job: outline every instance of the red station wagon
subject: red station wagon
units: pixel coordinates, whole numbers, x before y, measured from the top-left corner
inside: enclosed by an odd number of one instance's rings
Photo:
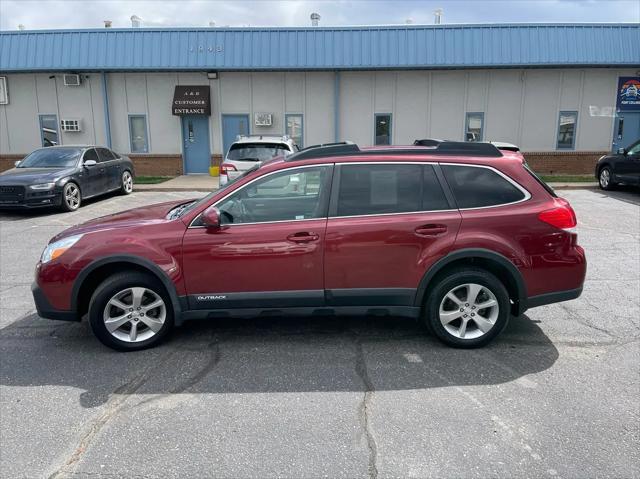
[[[51,240],[37,265],[33,294],[40,317],[77,321],[86,315],[99,341],[118,350],[137,350],[157,344],[176,326],[189,319],[273,315],[389,315],[417,317],[444,343],[458,347],[477,347],[487,344],[505,328],[510,315],[518,316],[531,307],[577,298],[581,293],[586,271],[585,251],[577,244],[575,213],[567,201],[560,198],[528,169],[519,155],[488,144],[444,142],[432,147],[361,148],[351,143],[320,145],[255,167],[231,183],[199,200],[163,203],[99,218],[66,230]]]

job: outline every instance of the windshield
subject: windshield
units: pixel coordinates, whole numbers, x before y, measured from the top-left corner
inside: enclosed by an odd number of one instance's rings
[[[256,165],[245,171],[239,176],[234,178],[224,185],[221,186],[216,190],[208,194],[199,200],[184,204],[181,205],[171,210],[167,216],[168,219],[174,219],[179,217],[201,204],[206,202],[216,194],[226,189],[248,175],[259,169],[260,165],[256,163]]]
[[[34,151],[19,163],[18,168],[50,168],[71,167],[76,165],[80,156],[81,150],[76,148],[59,148],[47,148]]]
[[[282,155],[291,153],[287,145],[276,143],[236,143],[231,146],[227,156],[227,160],[238,161],[263,161]]]

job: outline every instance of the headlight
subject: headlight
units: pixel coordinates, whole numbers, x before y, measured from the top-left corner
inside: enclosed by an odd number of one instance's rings
[[[47,183],[31,185],[28,187],[33,190],[49,190],[54,188],[55,184],[56,183],[50,182],[52,183]]]
[[[78,241],[82,238],[82,234],[76,235],[65,238],[50,244],[45,248],[41,256],[41,262],[46,263],[52,260],[57,258],[70,248]]]

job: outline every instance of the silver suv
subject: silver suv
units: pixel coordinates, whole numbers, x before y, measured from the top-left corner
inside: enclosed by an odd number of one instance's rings
[[[298,148],[290,137],[286,136],[264,135],[239,135],[236,140],[230,147],[221,166],[220,177],[220,185],[223,185],[236,178],[246,171],[255,166],[259,163],[282,155],[287,156],[298,151]]]

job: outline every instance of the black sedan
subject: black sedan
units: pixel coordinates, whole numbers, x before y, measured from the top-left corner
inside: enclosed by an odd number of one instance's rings
[[[133,188],[134,169],[131,161],[128,157],[119,155],[107,148],[98,146],[54,146],[36,150],[17,163],[16,167],[0,174],[0,209],[30,208],[56,206],[65,211],[73,211],[78,209],[84,199],[115,191],[130,194]]]
[[[640,186],[640,139],[626,148],[621,148],[615,153],[601,157],[596,164],[595,175],[598,180],[600,187],[605,190],[613,189],[617,184],[621,183]]]

